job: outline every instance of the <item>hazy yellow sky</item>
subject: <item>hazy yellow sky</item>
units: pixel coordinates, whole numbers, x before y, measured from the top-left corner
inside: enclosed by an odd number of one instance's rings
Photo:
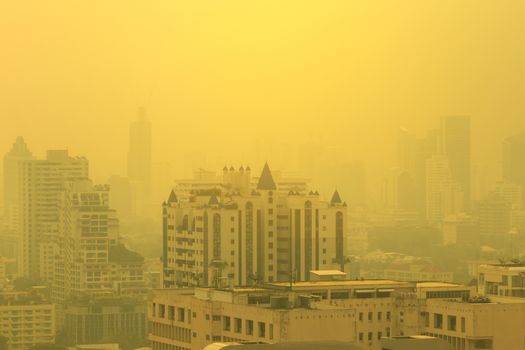
[[[482,152],[487,152],[489,161],[498,161],[502,137],[525,129],[525,3],[520,0],[468,0],[354,1],[350,0],[310,1],[270,0],[172,1],[40,1],[2,0],[0,6],[0,153],[5,153],[17,135],[24,135],[32,150],[39,155],[47,148],[68,147],[72,153],[84,155],[91,159],[94,176],[102,178],[114,173],[124,173],[129,121],[134,119],[138,105],[145,105],[154,124],[154,159],[179,163],[182,155],[195,150],[207,154],[209,159],[246,161],[253,158],[255,138],[274,145],[272,150],[278,153],[281,141],[292,144],[307,142],[312,136],[330,147],[339,147],[348,159],[369,159],[373,164],[394,165],[396,127],[405,126],[419,133],[438,124],[439,115],[467,114],[473,117],[473,139],[477,162]]]

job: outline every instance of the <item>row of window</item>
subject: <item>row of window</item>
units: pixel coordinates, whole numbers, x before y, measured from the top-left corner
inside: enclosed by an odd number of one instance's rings
[[[368,312],[367,316],[367,320],[369,321],[373,321],[374,319],[374,313],[372,312]],[[383,312],[377,312],[376,319],[378,321],[382,321],[383,319]],[[388,321],[390,321],[391,317],[391,312],[389,311],[387,311],[385,315],[386,317],[384,318]],[[364,319],[364,314],[363,312],[359,312],[358,317],[359,321],[363,321]]]
[[[386,328],[385,333],[381,332],[377,332],[375,338],[378,340],[380,340],[383,336],[388,337],[390,337],[390,328]],[[374,332],[368,332],[367,335],[367,341],[369,342],[373,342],[374,340]],[[358,334],[358,338],[359,342],[364,342],[365,340],[365,333],[361,332]]]
[[[268,324],[268,335],[267,332],[266,322],[257,322],[257,332],[256,336],[260,338],[264,338],[268,337],[268,339],[273,340],[273,324]],[[254,336],[254,328],[255,322],[252,320],[245,320],[244,323],[244,334],[250,336]],[[233,332],[240,334],[243,334],[243,320],[239,318],[233,318]],[[232,324],[230,316],[222,316],[223,331],[232,331]],[[220,319],[220,316],[217,317]]]

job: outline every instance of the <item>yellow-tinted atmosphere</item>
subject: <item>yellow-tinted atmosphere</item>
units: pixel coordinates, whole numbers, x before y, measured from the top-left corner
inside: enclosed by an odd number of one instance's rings
[[[135,119],[138,106],[145,105],[153,124],[154,160],[171,162],[179,174],[180,159],[189,152],[205,153],[211,169],[226,162],[256,162],[265,158],[280,164],[281,144],[299,144],[314,140],[329,148],[336,147],[348,160],[365,160],[372,170],[383,169],[395,164],[396,129],[402,125],[418,133],[437,126],[440,115],[468,115],[472,116],[474,162],[484,162],[480,153],[499,163],[501,139],[525,127],[524,83],[525,39],[525,5],[519,1],[271,1],[1,1],[0,6],[0,149],[6,152],[17,135],[23,135],[34,152],[41,155],[45,149],[69,147],[71,153],[84,155],[90,159],[94,178],[103,181],[111,174],[124,172],[128,138],[128,123]]]

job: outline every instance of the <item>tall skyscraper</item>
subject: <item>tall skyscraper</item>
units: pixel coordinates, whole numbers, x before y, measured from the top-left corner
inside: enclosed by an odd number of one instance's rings
[[[426,210],[427,220],[432,223],[439,223],[449,215],[460,213],[464,211],[464,194],[461,189],[452,179],[448,158],[443,155],[436,155],[427,160],[426,174],[427,178],[426,195]]]
[[[8,226],[11,231],[17,232],[19,228],[19,216],[20,198],[19,194],[21,161],[34,159],[23,138],[22,137],[18,137],[9,152],[4,157],[4,216],[7,221]]]
[[[135,213],[143,213],[145,204],[149,201],[151,193],[152,161],[152,147],[151,124],[147,117],[146,111],[142,106],[138,112],[138,120],[130,124],[128,163],[128,177],[132,186],[134,194],[134,207]]]
[[[439,132],[436,130],[431,130],[423,137],[419,138],[404,128],[398,130],[398,171],[406,173],[403,179],[404,184],[404,188],[412,187],[413,194],[408,201],[413,201],[413,205],[415,206],[420,218],[423,219],[427,217],[426,208],[427,210],[427,161],[432,157],[438,153],[438,146]]]
[[[519,185],[525,186],[525,163],[524,159],[525,155],[525,132],[520,134],[506,138],[503,143],[503,154],[502,158],[503,172],[503,178],[508,182]]]
[[[17,201],[19,205],[18,213],[20,238],[19,252],[19,273],[23,275],[41,279],[45,281],[52,281],[54,273],[54,260],[59,250],[59,235],[61,222],[60,207],[60,196],[72,182],[88,179],[88,160],[82,157],[70,157],[66,150],[47,151],[47,158],[43,160],[36,159],[24,160],[19,162]]]
[[[441,153],[447,156],[451,175],[451,180],[460,186],[464,195],[465,205],[467,209],[470,207],[471,194],[471,136],[470,132],[471,126],[470,121],[470,117],[466,116],[445,116],[441,118]]]

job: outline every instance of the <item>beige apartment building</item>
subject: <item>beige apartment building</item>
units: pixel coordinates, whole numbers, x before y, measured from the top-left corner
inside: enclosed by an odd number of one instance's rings
[[[525,264],[518,262],[514,263],[487,264],[481,265],[478,268],[478,292],[481,294],[489,297],[494,296],[507,296],[525,298]]]
[[[417,284],[385,280],[343,280],[337,281],[298,282],[292,284],[292,290],[287,282],[272,283],[259,287],[224,289],[202,288],[153,290],[148,307],[148,316],[150,323],[150,338],[153,348],[167,350],[201,349],[208,343],[222,341],[260,341],[269,343],[305,340],[341,340],[352,341],[367,349],[379,349],[381,338],[401,334],[419,334],[420,328],[418,311],[421,303],[418,294],[423,298],[448,297],[461,299],[468,298],[471,288],[447,283],[427,283]]]
[[[249,285],[264,281],[308,280],[310,270],[329,269],[344,269],[347,253],[345,241],[346,205],[336,191],[329,202],[321,200],[318,192],[280,191],[267,164],[266,164],[255,187],[251,188],[251,172],[249,168],[236,171],[225,169],[221,186],[193,191],[188,201],[181,201],[174,190],[163,207],[164,216],[163,253],[164,259],[163,274],[165,287]]]
[[[0,336],[7,338],[8,350],[25,350],[36,344],[47,343],[54,343],[56,331],[55,304],[53,304],[37,290],[29,292],[0,292]]]
[[[363,349],[380,350],[382,338],[398,336],[428,335],[442,339],[455,350],[491,349],[496,350],[523,349],[525,334],[525,300],[517,298],[485,298],[475,297],[473,288],[457,284],[441,282],[401,282],[389,280],[343,280],[339,281],[316,281],[292,283],[278,282],[265,284],[257,287],[225,288],[166,289],[153,291],[148,306],[148,317],[150,324],[150,339],[154,350],[197,350],[212,342],[253,341],[272,343],[305,340],[317,341],[328,340],[352,341]]]
[[[75,295],[106,296],[143,296],[147,294],[147,288],[144,276],[144,258],[139,254],[128,250],[121,242],[121,238],[119,234],[119,221],[116,213],[109,205],[109,185],[94,185],[88,180],[75,182],[63,193],[62,206],[62,226],[59,230],[60,234],[59,255],[55,263],[55,277],[53,287],[53,296],[55,301],[62,302]]]

